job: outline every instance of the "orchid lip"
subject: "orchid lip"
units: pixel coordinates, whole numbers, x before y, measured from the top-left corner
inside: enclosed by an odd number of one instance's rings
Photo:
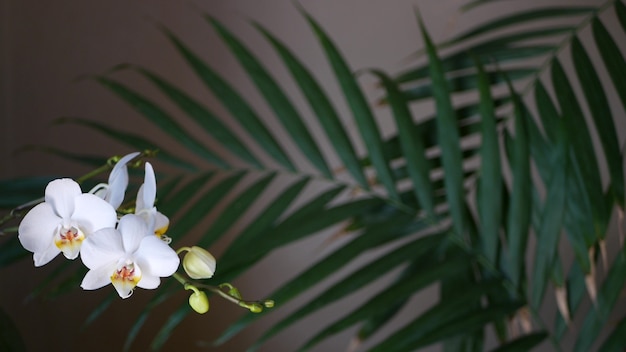
[[[126,298],[130,296],[140,280],[142,275],[139,267],[131,260],[127,259],[121,263],[111,276],[111,282],[122,298]]]
[[[65,257],[69,259],[75,259],[79,254],[82,243],[85,239],[84,233],[78,227],[74,226],[60,226],[54,237],[54,242],[57,248],[62,251]]]

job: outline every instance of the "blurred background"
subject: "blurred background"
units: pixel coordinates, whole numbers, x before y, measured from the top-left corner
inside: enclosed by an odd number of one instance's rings
[[[162,24],[179,36],[243,95],[271,125],[272,119],[269,108],[260,103],[259,95],[223,43],[202,17],[201,12],[211,14],[242,39],[262,60],[288,93],[295,86],[276,54],[249,22],[257,21],[283,41],[313,72],[331,97],[341,95],[316,39],[292,0],[173,1],[163,0],[56,1],[0,0],[0,179],[42,175],[76,177],[90,170],[86,167],[25,146],[42,145],[95,155],[122,155],[131,151],[99,134],[78,126],[54,124],[55,119],[66,116],[93,119],[158,140],[174,155],[179,147],[122,101],[95,82],[90,76],[104,73],[122,63],[136,63],[157,72],[204,103],[228,124],[228,113],[206,90],[155,25]],[[470,27],[484,16],[496,17],[498,7],[503,11],[516,7],[530,7],[541,1],[504,1],[490,14],[459,13],[462,0],[417,1],[413,0],[302,0],[298,3],[318,21],[334,40],[353,69],[376,67],[393,74],[402,70],[422,44],[413,9],[418,6],[434,41],[440,41]],[[60,259],[43,268],[34,268],[30,259],[0,270],[0,305],[16,322],[30,351],[119,351],[130,327],[151,293],[139,289],[130,299],[115,302],[103,317],[86,328],[82,327],[86,317],[113,288],[107,287],[95,292],[84,292],[79,289],[58,297],[29,299],[29,293],[58,266]],[[261,320],[224,346],[212,349],[208,344],[245,311],[219,299],[213,299],[209,314],[187,318],[165,346],[166,351],[218,350],[239,352],[251,344],[267,322],[278,320],[273,316]],[[237,280],[238,287],[251,299],[262,298],[329,250],[326,240],[334,233],[331,229],[322,234],[279,250]],[[262,351],[291,351],[333,317],[333,311],[348,309],[363,301],[363,297],[351,297],[349,301],[344,300],[300,322],[267,343]],[[162,306],[151,317],[132,350],[146,350],[154,332],[172,310]],[[317,346],[316,351],[346,350],[354,331],[350,329]],[[155,95],[156,89],[132,72],[122,71],[114,74],[143,93]],[[434,301],[436,291],[414,298],[411,309],[423,309],[420,303]],[[361,81],[366,92],[375,98],[377,86],[366,78]],[[228,242],[227,238],[212,249],[219,262],[219,253]],[[348,112],[344,101],[338,98],[335,102],[340,114]],[[304,100],[294,92],[293,99],[304,106]],[[173,300],[178,304],[187,298],[182,294]],[[308,297],[324,289],[318,286]]]

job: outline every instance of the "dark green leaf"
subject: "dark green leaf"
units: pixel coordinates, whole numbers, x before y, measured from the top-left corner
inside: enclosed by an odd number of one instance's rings
[[[620,23],[625,33],[626,31],[626,5],[621,1],[615,1],[614,3],[617,16]]]
[[[434,210],[433,189],[430,179],[431,166],[425,155],[425,147],[420,137],[422,133],[419,129],[419,126],[414,126],[413,120],[407,104],[395,83],[381,71],[375,70],[370,71],[377,76],[383,84],[387,92],[387,99],[390,107],[391,107],[396,124],[399,138],[407,168],[413,185],[413,189],[417,198],[420,202],[421,207],[426,210],[429,216],[434,216]]]
[[[364,143],[376,172],[377,177],[383,185],[392,199],[398,199],[398,195],[388,162],[383,152],[383,146],[379,130],[373,115],[363,93],[350,69],[335,45],[313,18],[306,14],[304,14],[315,33],[325,52],[352,112],[353,117],[360,132]]]
[[[283,91],[262,65],[254,56],[235,36],[216,20],[209,16],[205,16],[217,31],[239,61],[264,97],[267,102],[281,122],[283,127],[288,131],[292,139],[312,164],[327,177],[332,178],[332,173],[328,167],[316,143],[305,124],[304,124],[300,115]]]
[[[169,316],[165,324],[161,328],[153,340],[150,346],[150,350],[160,350],[163,346],[168,340],[173,331],[192,310],[189,305],[186,303],[179,307],[176,311]]]
[[[62,150],[58,148],[39,145],[28,145],[19,149],[18,152],[33,151],[38,151],[43,153],[52,155],[71,161],[79,163],[84,164],[91,167],[96,167],[101,166],[106,163],[107,159],[106,157],[90,155],[79,154]]]
[[[568,172],[569,144],[569,139],[563,125],[558,132],[554,154],[551,165],[552,170],[548,181],[546,185],[546,190],[547,194],[537,231],[537,243],[541,244],[536,246],[535,255],[535,263],[533,269],[532,289],[531,304],[535,309],[539,309],[545,292],[546,285],[554,264],[554,261],[558,259],[558,247],[565,210],[565,200],[567,191],[566,184],[566,180]]]
[[[487,73],[488,82],[493,85],[505,82],[505,76],[514,81],[530,77],[538,72],[536,68],[516,68],[514,69],[510,69],[500,72],[496,71]],[[449,87],[449,92],[463,92],[476,90],[478,86],[478,79],[476,73],[473,72],[469,73],[464,73],[460,75],[446,78],[447,83]],[[430,83],[426,84],[404,90],[404,94],[407,100],[413,100],[428,99],[434,96],[434,88]]]
[[[68,123],[80,125],[97,131],[131,147],[139,151],[158,149],[157,157],[158,159],[177,167],[189,171],[195,171],[196,167],[189,163],[176,157],[170,155],[162,148],[153,142],[146,139],[138,135],[117,130],[97,122],[80,118],[64,117],[56,120],[55,123],[63,124]]]
[[[168,214],[168,216],[173,216],[177,212],[185,208],[189,201],[215,174],[210,172],[198,175],[198,176],[187,183],[170,198],[160,204],[159,209],[163,214]]]
[[[449,329],[450,325],[458,324],[459,321],[471,319],[472,314],[467,313],[474,313],[481,307],[476,307],[468,311],[466,309],[468,305],[472,305],[484,295],[490,292],[494,292],[501,288],[502,284],[496,281],[492,281],[473,285],[466,290],[446,299],[441,301],[408,324],[397,331],[382,342],[371,349],[372,352],[377,351],[405,351],[417,349],[416,344],[427,344],[436,342],[436,339],[441,339],[463,333],[481,327],[478,324],[469,326],[465,329],[457,327],[453,329]],[[442,330],[448,330],[443,334],[438,333]]]
[[[22,338],[19,330],[11,318],[0,308],[0,351],[17,352],[26,351],[26,347]]]
[[[502,179],[498,137],[496,127],[496,120],[493,101],[491,95],[489,83],[480,62],[477,62],[478,82],[480,101],[482,141],[481,150],[481,167],[479,183],[479,196],[480,201],[478,205],[481,226],[483,250],[487,259],[493,263],[497,263],[497,255],[499,239],[499,231],[501,222],[502,196]]]
[[[38,176],[36,177],[24,177],[13,179],[0,180],[0,194],[3,194],[0,198],[0,209],[11,209],[39,199],[43,200],[44,192],[47,185],[55,177],[49,176]]]
[[[221,199],[227,195],[235,187],[245,174],[245,172],[240,171],[223,180],[218,184],[212,187],[207,192],[203,193],[195,203],[184,212],[183,216],[178,219],[177,224],[172,230],[172,231],[181,235],[186,234],[192,230],[198,222],[202,221]],[[199,192],[199,188],[196,188],[196,193]]]
[[[512,152],[512,156],[509,161],[513,176],[513,182],[506,230],[509,243],[509,267],[512,283],[519,290],[524,279],[523,275],[525,263],[528,233],[529,232],[531,211],[531,187],[530,168],[529,145],[527,126],[527,120],[531,119],[525,114],[518,96],[509,85],[510,92],[514,96],[515,132],[515,139]]]
[[[287,155],[254,111],[249,105],[231,86],[179,40],[176,36],[165,28],[161,28],[178,51],[192,68],[205,85],[214,93],[219,100],[230,112],[235,119],[248,131],[250,136],[273,158],[283,166],[292,171],[296,170]]]
[[[193,152],[219,167],[226,168],[230,167],[228,163],[208,149],[194,138],[180,126],[178,122],[161,108],[145,97],[122,84],[104,77],[98,77],[97,81],[110,90],[122,99],[170,136]]]
[[[111,292],[105,299],[99,302],[97,307],[93,310],[85,320],[81,328],[81,330],[92,324],[96,320],[105,313],[114,301],[119,300],[119,295],[115,292]]]
[[[257,159],[230,129],[221,122],[213,113],[200,103],[184,92],[150,71],[143,68],[137,68],[137,70],[151,81],[183,111],[208,133],[218,141],[225,147],[243,160],[261,169],[262,165]]]
[[[403,213],[397,212],[369,227],[359,236],[313,265],[294,279],[288,282],[276,291],[268,295],[278,302],[286,302],[298,295],[335,272],[359,255],[369,249],[400,238],[415,230],[412,221],[413,217]],[[225,342],[260,316],[250,314],[245,316],[226,330],[216,341],[218,345]],[[361,206],[351,209],[363,213],[363,204],[358,204]],[[373,204],[366,204],[366,209],[370,208]]]
[[[491,47],[487,46],[477,45],[454,53],[446,56],[441,59],[443,68],[447,72],[473,68],[474,64],[472,56],[476,57],[483,62],[496,62],[501,64],[519,60],[529,60],[552,52],[556,49],[554,45],[524,45]],[[427,63],[402,73],[395,78],[396,82],[401,83],[406,83],[426,78],[429,76],[429,69]]]
[[[544,7],[546,8],[534,9],[527,11],[521,11],[492,20],[453,38],[444,44],[460,43],[482,34],[490,34],[499,29],[522,23],[530,22],[546,18],[554,20],[560,17],[585,15],[590,13],[596,9],[593,7]]]
[[[25,250],[18,239],[17,234],[13,234],[8,240],[3,241],[0,245],[0,268],[8,266],[25,258],[31,254]]]
[[[443,235],[431,235],[431,236],[420,238],[409,243],[402,245],[397,249],[391,252],[385,254],[356,271],[349,274],[349,276],[343,279],[333,286],[327,289],[321,294],[302,305],[302,307],[279,322],[266,332],[262,337],[258,339],[255,345],[259,345],[274,335],[295,323],[297,321],[335,301],[355,292],[364,286],[379,278],[397,266],[404,262],[413,260],[431,253],[433,250],[443,239]]]
[[[548,335],[546,332],[537,332],[517,338],[491,351],[494,352],[525,352],[530,351],[546,339]]]
[[[131,348],[134,341],[151,313],[153,313],[153,309],[164,302],[175,293],[179,292],[179,286],[171,286],[172,283],[178,284],[178,282],[173,279],[165,281],[167,282],[159,288],[160,292],[151,299],[144,307],[141,313],[135,320],[127,335],[123,348],[124,351],[129,351]],[[117,295],[115,295],[116,299]]]
[[[462,161],[457,121],[451,99],[450,90],[440,61],[437,55],[436,49],[429,36],[421,20],[418,15],[418,20],[428,55],[429,63],[431,70],[430,74],[437,113],[438,139],[441,149],[446,193],[455,231],[458,237],[465,233],[465,214]]]
[[[467,258],[459,257],[455,258],[449,258],[441,262],[434,262],[430,263],[417,272],[411,277],[396,283],[385,289],[381,292],[340,319],[330,324],[312,338],[306,342],[300,350],[303,351],[309,349],[326,338],[341,331],[374,314],[382,312],[391,304],[395,303],[399,298],[408,297],[438,280],[462,269],[467,263]]]
[[[595,340],[599,335],[601,330],[606,323],[618,300],[626,282],[626,245],[623,245],[618,255],[614,260],[604,282],[598,291],[597,301],[595,305],[587,314],[577,338],[574,351],[578,352],[589,351]]]
[[[286,245],[292,242],[300,239],[308,235],[313,234],[348,218],[353,215],[354,211],[346,211],[347,208],[339,206],[331,209],[325,209],[326,204],[337,196],[343,189],[342,185],[324,192],[298,209],[287,218],[267,231],[263,237],[262,241],[245,244],[241,251],[246,253],[246,255],[235,258],[227,262],[228,266],[222,271],[231,273],[229,270],[240,271],[251,266],[272,250]],[[355,202],[348,205],[357,205],[354,203],[371,203],[371,200],[364,200]]]
[[[273,46],[291,73],[315,114],[318,120],[322,126],[330,142],[347,169],[357,182],[365,189],[369,188],[368,182],[359,164],[356,154],[348,136],[341,123],[340,119],[328,98],[312,75],[292,53],[279,41],[260,25],[255,25]]]
[[[230,228],[235,222],[239,220],[241,216],[255,201],[266,188],[276,175],[274,173],[270,173],[249,186],[223,210],[217,219],[200,239],[197,245],[203,248],[208,248]]]
[[[621,100],[623,108],[626,109],[626,70],[623,68],[626,67],[626,63],[620,49],[619,48],[601,21],[596,16],[592,21],[592,26],[594,39],[610,77]],[[615,2],[618,3],[622,1],[620,0]],[[621,6],[616,5],[618,9]]]
[[[590,134],[582,111],[578,103],[578,99],[572,89],[572,86],[558,60],[554,60],[552,64],[552,79],[555,91],[567,128],[567,132],[571,140],[576,141],[572,145],[573,153],[579,164],[584,167],[580,169],[585,192],[588,196],[591,203],[591,210],[596,236],[604,236],[604,231],[606,227],[607,216],[603,198],[603,194],[598,164]]]
[[[604,342],[598,351],[613,352],[618,352],[623,351],[626,347],[626,318],[623,318],[617,325],[613,330],[611,334]]]
[[[246,255],[245,248],[247,244],[251,244],[262,239],[258,237],[266,232],[286,210],[309,182],[310,178],[304,178],[291,185],[280,193],[250,224],[247,228],[240,232],[236,239],[232,242],[230,246],[223,254],[224,260],[221,262],[224,267],[228,266],[228,262],[242,256]],[[222,271],[227,273],[227,270]]]

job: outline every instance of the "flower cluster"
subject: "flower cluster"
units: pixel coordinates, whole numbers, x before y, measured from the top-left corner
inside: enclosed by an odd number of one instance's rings
[[[164,234],[169,229],[169,219],[155,208],[157,188],[154,170],[150,162],[145,162],[144,180],[138,191],[133,207],[123,206],[129,179],[127,166],[132,162],[134,166],[140,166],[141,162],[136,162],[143,154],[136,152],[118,159],[110,173],[107,183],[98,184],[87,193],[83,193],[78,182],[68,178],[57,179],[50,182],[45,189],[45,197],[24,216],[18,228],[18,238],[24,248],[32,253],[35,266],[39,267],[48,263],[61,253],[70,261],[79,257],[88,270],[80,285],[84,290],[96,290],[111,283],[121,298],[129,298],[136,287],[155,290],[160,284],[161,278],[172,276],[187,290],[194,291],[189,298],[189,305],[198,313],[204,313],[210,309],[206,291],[212,292],[253,312],[259,312],[274,305],[273,301],[244,301],[236,288],[228,283],[213,286],[195,281],[211,278],[216,271],[216,260],[209,252],[197,246],[182,247],[176,251],[170,247],[171,239]],[[181,264],[188,277],[177,273],[180,253],[185,253]],[[101,172],[97,170],[89,175]]]
[[[180,261],[176,252],[161,238],[169,224],[168,218],[156,210],[154,205],[156,197],[156,180],[153,168],[149,162],[145,162],[145,175],[144,182],[138,193],[134,214],[125,214],[118,220],[117,212],[124,199],[129,180],[127,168],[127,163],[136,158],[140,153],[132,153],[125,156],[118,161],[111,172],[107,184],[99,184],[87,193],[83,193],[78,183],[72,179],[66,178],[51,181],[46,188],[44,202],[37,205],[27,213],[18,228],[19,239],[24,248],[32,252],[35,266],[45,265],[61,253],[68,259],[76,259],[79,255],[84,265],[89,269],[81,284],[82,289],[93,290],[112,284],[121,298],[128,298],[136,287],[153,289],[159,286],[161,277],[167,277],[175,274]]]

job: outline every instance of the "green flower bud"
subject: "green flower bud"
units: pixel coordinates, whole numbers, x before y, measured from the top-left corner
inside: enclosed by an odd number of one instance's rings
[[[190,295],[189,300],[189,304],[197,313],[202,314],[206,313],[209,309],[209,301],[205,292],[201,291],[197,291],[193,290],[195,291]]]
[[[197,246],[193,246],[188,250],[183,259],[183,268],[190,278],[195,279],[207,279],[212,277],[216,269],[216,260],[209,252]]]

